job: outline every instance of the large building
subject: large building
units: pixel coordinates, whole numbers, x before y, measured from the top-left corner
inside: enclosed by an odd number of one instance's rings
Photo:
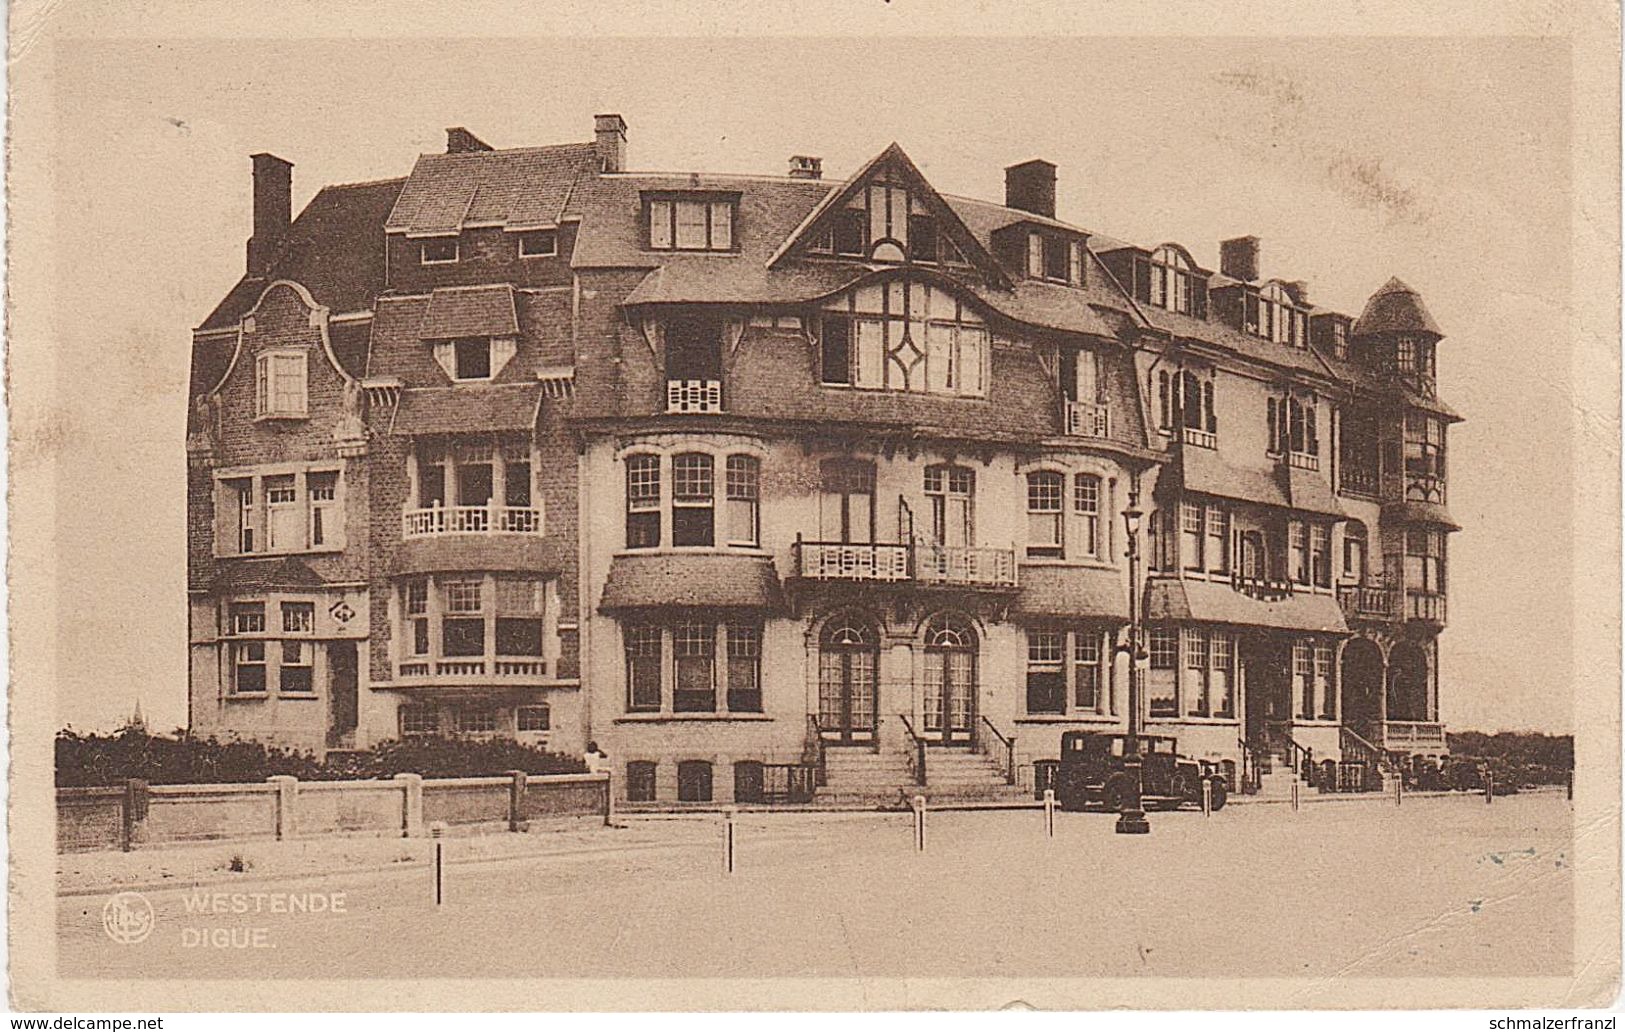
[[[785,177],[628,172],[623,119],[600,115],[592,143],[495,150],[461,128],[402,179],[325,188],[293,219],[288,161],[253,156],[254,222],[244,277],[194,332],[189,458],[190,726],[323,752],[414,734],[508,735],[578,754],[593,739],[610,755],[621,792],[632,801],[739,801],[892,790],[924,773],[927,790],[995,795],[1022,789],[1069,729],[1116,729],[1126,722],[1131,587],[1124,510],[1140,511],[1145,726],[1245,779],[1267,756],[1367,764],[1442,753],[1437,637],[1445,622],[1445,437],[1456,416],[1434,391],[1439,328],[1414,290],[1390,279],[1354,318],[1312,304],[1305,283],[1262,276],[1258,239],[1222,241],[1218,270],[1203,268],[1183,246],[1126,244],[1056,218],[1056,166],[1039,159],[1007,168],[1004,203],[941,195],[895,144],[840,182],[824,180],[818,158],[793,157]]]

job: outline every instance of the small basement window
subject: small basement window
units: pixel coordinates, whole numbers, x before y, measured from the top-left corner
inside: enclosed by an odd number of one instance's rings
[[[457,263],[460,256],[459,240],[454,237],[422,240],[420,255],[421,265]]]
[[[519,234],[519,257],[552,257],[558,255],[558,246],[557,231],[552,229],[531,231]]]

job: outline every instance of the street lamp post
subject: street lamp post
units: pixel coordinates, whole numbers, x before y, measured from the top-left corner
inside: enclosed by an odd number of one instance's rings
[[[1147,834],[1151,830],[1142,805],[1143,780],[1141,744],[1142,687],[1141,664],[1143,649],[1141,638],[1141,610],[1139,534],[1143,515],[1138,506],[1139,494],[1137,482],[1129,494],[1128,506],[1122,513],[1125,531],[1130,583],[1129,610],[1130,619],[1127,649],[1129,655],[1127,735],[1125,745],[1125,767],[1129,777],[1129,790],[1121,800],[1121,810],[1114,829],[1119,834]]]

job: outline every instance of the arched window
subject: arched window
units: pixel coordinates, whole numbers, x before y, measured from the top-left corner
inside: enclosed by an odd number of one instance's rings
[[[1150,275],[1150,302],[1160,307],[1186,314],[1194,314],[1195,306],[1194,302],[1197,286],[1192,265],[1180,249],[1165,245],[1153,253],[1149,267]]]

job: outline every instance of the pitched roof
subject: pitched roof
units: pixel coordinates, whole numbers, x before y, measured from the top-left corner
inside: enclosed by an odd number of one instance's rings
[[[1320,473],[1279,465],[1270,470],[1230,465],[1213,449],[1185,445],[1180,448],[1179,475],[1186,491],[1340,518],[1347,516]]]
[[[487,384],[460,384],[447,387],[410,388],[402,391],[390,428],[390,433],[407,436],[485,431],[527,431],[535,427],[542,396],[540,384],[493,385]]]
[[[1012,604],[1012,612],[1023,615],[1048,618],[1095,618],[1128,619],[1127,588],[1116,570],[1082,567],[1038,565],[1022,565],[1019,575],[1019,590]]]
[[[1273,601],[1262,601],[1237,591],[1225,584],[1173,579],[1158,579],[1150,583],[1147,602],[1147,621],[1201,622],[1238,626],[1254,626],[1311,632],[1347,634],[1348,628],[1338,601],[1331,595],[1298,593]]]
[[[275,558],[238,559],[223,563],[218,567],[214,580],[213,590],[221,593],[286,589],[301,589],[325,586],[326,580],[304,561],[290,556]]]
[[[597,171],[597,155],[594,143],[420,155],[385,223],[385,231],[428,235],[457,233],[464,225],[500,223],[512,229],[555,225],[563,216],[578,182]]]
[[[781,601],[780,583],[771,558],[725,554],[666,554],[617,556],[613,561],[602,594],[599,609],[604,612],[643,608],[739,608],[763,610],[777,609]]]
[[[1417,292],[1396,277],[1391,279],[1368,300],[1360,316],[1353,325],[1352,334],[1358,336],[1387,332],[1406,333],[1426,333],[1443,337],[1442,333]]]
[[[339,312],[370,308],[373,296],[384,287],[385,243],[381,229],[406,179],[324,186],[291,224],[265,275],[243,277],[200,325],[200,331],[232,326],[253,306],[268,283],[278,279],[293,280],[308,288],[317,302]]]
[[[423,340],[443,340],[460,337],[512,337],[518,334],[518,323],[512,285],[495,284],[482,286],[434,288],[418,334]]]

